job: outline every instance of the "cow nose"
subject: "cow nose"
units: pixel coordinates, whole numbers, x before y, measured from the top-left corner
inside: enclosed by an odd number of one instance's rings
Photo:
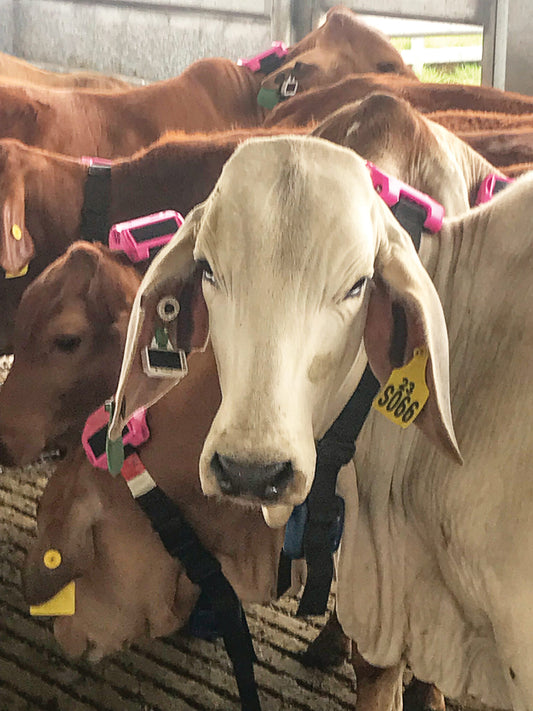
[[[222,493],[235,496],[249,496],[267,502],[276,501],[293,478],[294,472],[290,462],[276,462],[267,464],[249,463],[243,463],[216,452],[211,462],[211,467],[214,472]]]

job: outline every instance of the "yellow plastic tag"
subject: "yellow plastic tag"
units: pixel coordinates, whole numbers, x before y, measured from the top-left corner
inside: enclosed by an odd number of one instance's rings
[[[30,606],[30,615],[35,616],[67,616],[74,615],[75,611],[75,581],[71,581],[54,596],[46,602],[39,605]]]
[[[43,562],[46,568],[52,570],[57,568],[61,565],[62,559],[61,554],[58,550],[54,549],[50,549],[45,552],[43,558]]]
[[[11,273],[5,272],[5,277],[6,279],[10,279],[19,277],[23,276],[27,274],[29,265],[27,263],[20,271],[16,273]]]
[[[18,241],[20,241],[22,237],[22,231],[19,225],[15,224],[14,223],[11,229],[11,233],[14,239]]]
[[[386,384],[380,391],[374,400],[373,407],[390,420],[403,428],[408,427],[416,418],[427,401],[429,394],[425,376],[428,357],[428,352],[425,347],[415,349],[412,360],[404,366],[393,370]]]

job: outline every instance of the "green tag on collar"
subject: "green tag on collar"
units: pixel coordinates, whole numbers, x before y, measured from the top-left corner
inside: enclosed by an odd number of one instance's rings
[[[257,103],[261,106],[267,109],[273,109],[280,100],[279,92],[278,91],[261,87],[257,96]]]
[[[117,440],[111,440],[109,437],[109,427],[106,434],[106,451],[108,470],[114,477],[119,474],[122,468],[124,461],[124,448],[122,440],[122,437]],[[110,418],[109,423],[112,420],[115,406],[114,400],[108,400],[105,404],[106,411],[109,412]]]
[[[426,369],[428,357],[428,350],[422,347],[414,350],[412,361],[401,367],[393,370],[386,384],[380,391],[374,400],[373,407],[390,420],[403,428],[408,427],[416,418],[424,406],[429,396],[429,390],[426,383]]]

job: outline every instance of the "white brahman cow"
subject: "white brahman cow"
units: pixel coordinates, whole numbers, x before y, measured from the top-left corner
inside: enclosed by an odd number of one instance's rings
[[[289,137],[250,140],[230,158],[211,197],[191,213],[178,235],[150,267],[135,302],[110,434],[118,438],[126,420],[139,405],[153,402],[178,381],[143,375],[141,351],[153,347],[155,330],[165,331],[173,346],[191,352],[205,344],[209,326],[224,398],[204,445],[200,466],[201,483],[206,494],[228,494],[262,507],[267,521],[279,526],[308,493],[314,473],[315,441],[323,435],[356,387],[367,361],[383,385],[393,370],[427,354],[428,401],[420,405],[415,427],[404,431],[374,412],[365,426],[358,448],[357,479],[343,476],[348,516],[339,558],[338,613],[342,625],[369,663],[386,668],[397,691],[403,662],[408,662],[418,678],[433,682],[448,696],[459,698],[469,694],[490,705],[523,711],[533,708],[533,488],[529,475],[533,441],[525,427],[533,414],[533,385],[524,370],[533,353],[531,298],[533,177],[521,179],[486,205],[446,224],[437,236],[423,236],[419,259],[409,237],[374,191],[364,162],[354,153],[316,138]],[[164,321],[167,296],[179,298],[181,310],[175,322]],[[401,708],[401,695],[392,692],[377,709]],[[450,398],[453,404],[464,464],[453,431]],[[450,337],[451,375],[448,360],[447,318]]]

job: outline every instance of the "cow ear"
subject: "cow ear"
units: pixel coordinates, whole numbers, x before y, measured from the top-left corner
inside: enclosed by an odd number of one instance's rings
[[[175,237],[158,255],[147,272],[136,295],[129,322],[124,355],[115,400],[114,414],[109,427],[109,437],[113,440],[119,439],[124,426],[134,412],[141,407],[149,407],[163,396],[184,377],[186,371],[177,369],[171,376],[158,377],[153,374],[147,374],[147,353],[154,347],[157,334],[163,333],[168,342],[164,347],[175,353],[183,352],[187,357],[192,352],[205,349],[209,333],[207,309],[203,297],[201,283],[203,271],[194,261],[193,252],[204,209],[203,203],[190,213]],[[171,321],[166,320],[164,312],[167,305],[179,305],[178,316]]]
[[[24,179],[22,173],[16,173],[11,179],[8,191],[3,203],[1,217],[1,225],[0,266],[6,271],[6,277],[22,276],[27,269],[30,260],[34,254],[34,243],[25,225],[25,200]]]
[[[72,580],[86,572],[92,564],[95,554],[93,529],[103,515],[103,505],[96,480],[101,474],[92,470],[86,459],[78,457],[63,463],[50,478],[40,501],[37,517],[38,535],[26,558],[23,571],[23,586],[26,599],[31,604],[40,604],[50,599]]]
[[[450,400],[448,339],[445,320],[440,300],[431,280],[419,259],[410,237],[400,226],[382,201],[375,205],[379,214],[374,221],[380,233],[378,250],[375,265],[374,286],[370,298],[365,333],[365,347],[371,368],[382,385],[386,383],[393,369],[400,367],[411,361],[416,349],[425,349],[428,354],[426,380],[429,391],[429,398],[415,422],[431,441],[442,449],[456,461],[462,463],[453,427]]]

